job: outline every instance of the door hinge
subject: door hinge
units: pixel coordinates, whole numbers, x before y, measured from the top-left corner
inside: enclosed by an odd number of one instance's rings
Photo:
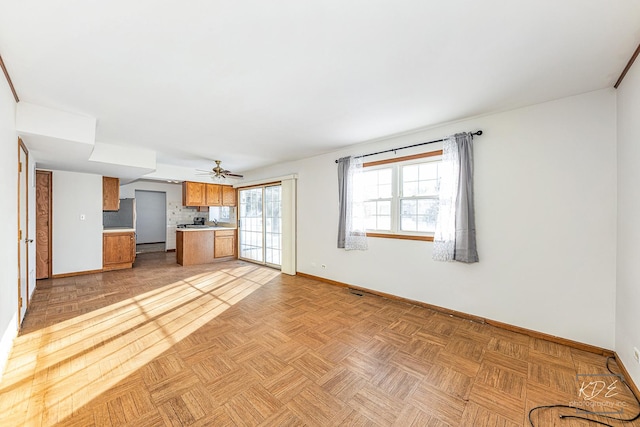
[[[23,304],[23,300],[21,296],[19,296],[19,298],[18,305],[19,305],[18,309],[20,310]]]
[[[22,238],[22,230],[19,230],[18,235],[18,240],[21,240]]]
[[[22,162],[19,162],[19,166],[18,170],[19,168],[18,172],[22,172]]]

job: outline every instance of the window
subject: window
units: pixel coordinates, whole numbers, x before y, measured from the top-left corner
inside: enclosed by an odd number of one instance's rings
[[[400,201],[400,212],[401,216],[400,231],[413,232],[434,232],[437,218],[438,208],[438,166],[440,162],[433,161],[423,163],[404,166],[400,167],[401,196]]]
[[[438,169],[441,162],[441,150],[421,155],[405,157],[388,161],[365,163],[365,169],[362,175],[365,198],[364,207],[366,222],[367,234],[374,237],[387,237],[410,238],[414,237],[421,240],[430,240],[435,230],[439,204],[438,195],[439,186]]]
[[[391,206],[393,199],[393,193],[392,189],[393,185],[392,172],[392,168],[385,168],[376,170],[366,171],[361,174],[364,181],[365,200],[364,205],[366,229],[374,230],[391,230]]]
[[[216,221],[222,223],[235,223],[236,215],[235,211],[235,207],[221,206],[210,206],[209,209],[209,221]]]

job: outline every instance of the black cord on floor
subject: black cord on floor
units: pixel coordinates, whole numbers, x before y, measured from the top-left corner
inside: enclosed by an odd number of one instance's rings
[[[534,407],[529,411],[528,418],[532,427],[536,427],[532,420],[532,413],[539,410],[555,408],[562,408],[578,410],[586,414],[589,414],[624,423],[634,422],[640,418],[640,411],[632,418],[626,419],[618,418],[591,411],[586,410],[569,405],[558,404],[556,405],[550,405]],[[577,415],[559,415],[559,419],[577,419],[609,427],[614,427],[613,425],[600,421]],[[623,377],[621,380],[634,397],[640,408],[640,399],[635,394]],[[608,357],[606,363],[606,368],[611,374],[616,375],[609,367],[609,363],[614,357]]]

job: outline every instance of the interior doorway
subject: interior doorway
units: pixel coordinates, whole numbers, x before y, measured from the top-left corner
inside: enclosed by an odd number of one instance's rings
[[[162,252],[166,251],[166,236],[167,230],[166,213],[167,209],[166,204],[166,192],[139,190],[135,190],[136,222],[136,253],[153,252]]]
[[[52,273],[52,234],[51,223],[52,201],[52,172],[39,170],[36,173],[36,198],[35,202],[36,220],[36,279],[46,279],[51,277]]]

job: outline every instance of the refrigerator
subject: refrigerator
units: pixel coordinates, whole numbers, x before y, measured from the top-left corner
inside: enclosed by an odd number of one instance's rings
[[[136,209],[135,198],[126,198],[124,199],[120,199],[120,207],[118,211],[107,211],[103,212],[103,228],[118,228],[123,227],[135,229],[136,219]]]

